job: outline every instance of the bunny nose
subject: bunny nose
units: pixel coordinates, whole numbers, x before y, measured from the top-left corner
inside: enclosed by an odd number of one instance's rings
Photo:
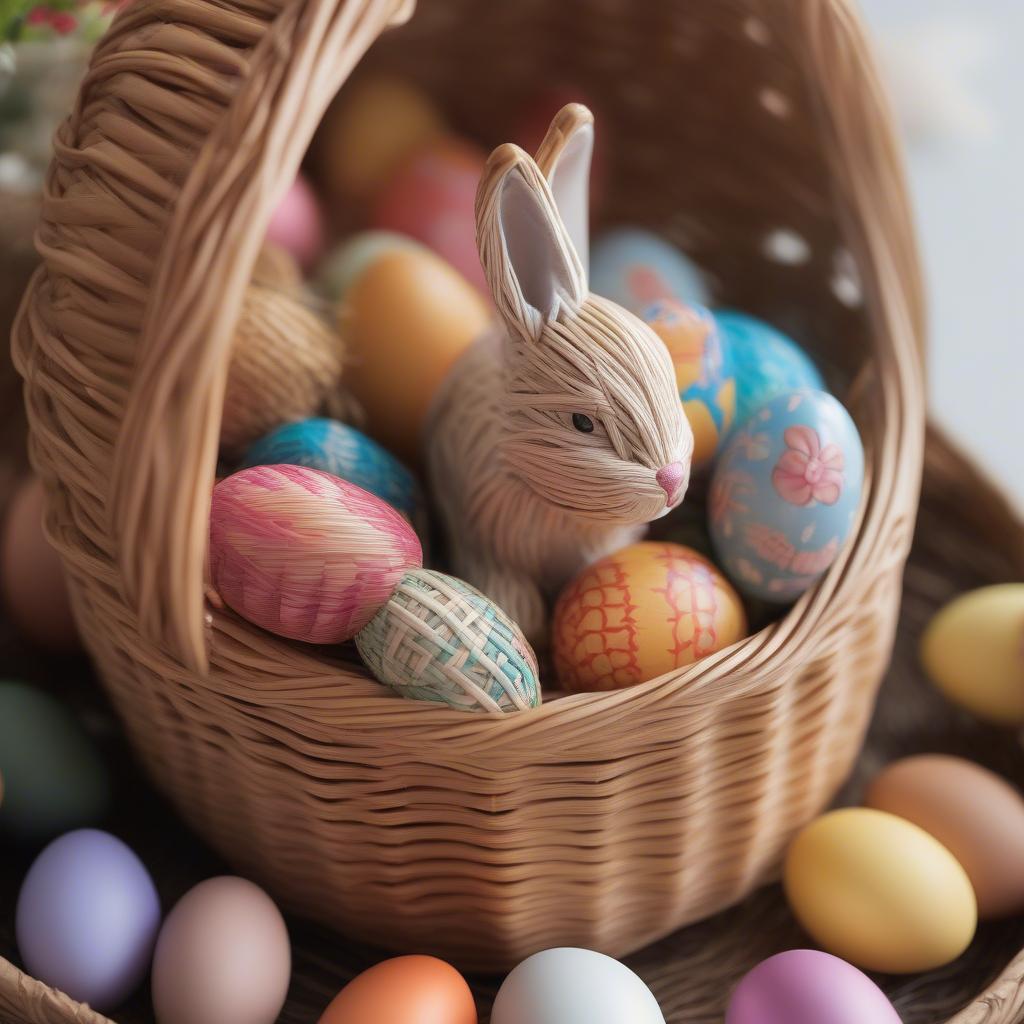
[[[669,503],[673,501],[685,477],[685,470],[681,462],[674,462],[663,467],[656,472],[656,480],[666,493]]]

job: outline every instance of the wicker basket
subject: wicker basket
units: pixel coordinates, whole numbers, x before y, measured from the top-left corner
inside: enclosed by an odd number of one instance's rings
[[[828,802],[854,763],[890,652],[920,480],[924,426],[921,287],[899,156],[861,29],[845,0],[712,0],[636,4],[628,0],[422,0],[419,11],[394,0],[135,0],[100,44],[72,115],[59,131],[37,241],[45,263],[33,280],[14,331],[14,361],[25,379],[33,462],[49,486],[49,527],[70,571],[76,613],[90,652],[149,774],[201,836],[295,911],[387,949],[429,949],[468,968],[502,968],[541,947],[577,943],[620,956],[741,899],[772,876],[789,836]],[[394,698],[355,665],[288,644],[203,605],[202,567],[227,361],[244,286],[274,204],[292,178],[327,103],[365,52],[368,63],[400,69],[439,96],[460,126],[489,142],[507,134],[502,119],[544,79],[577,82],[611,140],[609,220],[648,224],[683,244],[720,282],[723,302],[777,320],[810,345],[835,390],[849,397],[867,446],[869,485],[857,534],[838,563],[779,623],[687,670],[626,691],[552,699],[538,711],[503,717],[467,715]]]

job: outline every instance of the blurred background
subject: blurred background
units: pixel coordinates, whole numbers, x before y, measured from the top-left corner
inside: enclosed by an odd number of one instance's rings
[[[1018,0],[860,0],[877,38],[904,135],[931,301],[930,397],[933,416],[1024,504],[1024,335],[1021,312],[1024,287],[1024,78],[1024,4]]]

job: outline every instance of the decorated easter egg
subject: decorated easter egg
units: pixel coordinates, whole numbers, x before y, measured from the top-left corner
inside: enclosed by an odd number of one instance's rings
[[[384,448],[358,430],[338,421],[324,418],[311,418],[280,426],[249,448],[242,468],[260,465],[288,464],[318,469],[355,484],[386,502],[415,524],[423,512],[422,496],[413,474]]]
[[[730,584],[707,558],[681,545],[662,542],[641,542],[604,557],[583,570],[562,592],[555,607],[552,631],[552,647],[557,674],[562,687],[570,692],[617,689],[641,683],[690,664],[746,636],[746,620],[742,603]]]
[[[386,252],[396,249],[409,248],[420,251],[427,251],[419,242],[405,235],[389,231],[368,230],[351,236],[338,245],[320,264],[316,279],[317,292],[333,303],[337,303],[345,296],[350,286],[363,272],[370,265]]]
[[[160,931],[155,950],[152,971],[152,995],[157,1024],[274,1024],[284,1004],[291,975],[291,953],[287,928],[278,908],[261,888],[240,877],[223,876],[205,880],[187,892],[168,915]]]
[[[655,331],[664,342],[672,359],[681,401],[694,435],[693,467],[700,468],[708,465],[714,456],[720,440],[732,426],[735,412],[735,384],[731,367],[712,316],[706,309],[669,298],[661,298],[642,309],[641,316]]]
[[[352,638],[380,609],[408,570],[422,563],[420,543],[408,522],[393,508],[363,489],[324,472],[299,466],[278,465],[247,468],[221,481],[214,487],[210,519],[210,574],[213,585],[222,600],[246,620],[279,635],[312,643],[338,643]]]
[[[481,296],[459,274],[433,253],[417,247],[385,250],[367,264],[349,286],[337,308],[339,329],[352,356],[345,377],[350,389],[365,411],[367,432],[405,462],[415,464],[418,459],[423,429],[436,393],[455,362],[487,328],[491,317]]]
[[[319,128],[311,154],[317,178],[335,203],[370,199],[410,154],[445,131],[443,117],[429,97],[413,84],[396,76],[372,74],[356,78],[347,84],[327,112]]]
[[[822,948],[864,969],[892,973],[908,973],[930,970],[952,961],[964,951],[974,935],[977,917],[976,899],[967,874],[948,849],[920,827],[894,815],[867,808],[848,808],[828,813],[804,828],[787,851],[784,869],[786,899],[801,924]]]
[[[18,946],[27,973],[73,998],[103,1012],[117,1007],[140,985],[148,970],[160,922],[160,903],[153,881],[141,861],[127,845],[107,832],[85,829],[65,834],[46,847],[34,861],[22,885],[17,902],[16,929]]]
[[[963,867],[971,881],[977,899],[979,918],[986,919],[1008,916],[1024,911],[1024,803],[1019,792],[1000,776],[970,761],[947,755],[932,754],[909,757],[890,765],[874,778],[864,797],[865,805],[897,815],[923,828],[945,846]]]
[[[475,203],[477,187],[485,164],[485,153],[477,147],[456,137],[444,137],[428,143],[409,157],[394,174],[377,197],[372,218],[374,227],[404,234],[418,240],[434,251],[485,295],[490,296],[476,245]]]
[[[996,723],[1016,726],[1024,724],[1024,583],[1008,583],[985,587],[960,595],[942,608],[931,620],[921,641],[921,659],[927,674],[949,699],[980,718]]]
[[[220,434],[221,450],[228,456],[239,454],[280,422],[312,415],[338,388],[346,356],[342,340],[314,308],[302,292],[291,292],[275,287],[252,284],[246,289],[236,330],[226,386]]]
[[[522,962],[509,973],[498,991],[491,1014],[491,1024],[644,1024],[664,1024],[664,1017],[652,992],[636,974],[619,961],[598,952],[576,948],[554,948],[537,953]]]
[[[820,391],[803,390],[778,395],[729,435],[715,465],[709,492],[709,525],[719,563],[743,593],[775,603],[789,603],[817,581],[837,557],[853,527],[858,509],[864,474],[863,450],[855,425],[843,406],[832,396]]]
[[[27,843],[42,843],[68,830],[99,823],[105,815],[110,801],[110,779],[100,755],[78,721],[66,706],[47,693],[19,682],[1,681],[0,686],[0,772],[4,780],[4,802],[0,809],[0,834]]]
[[[870,1024],[900,1024],[900,1017],[881,989],[857,968],[834,956],[818,950],[796,949],[777,954],[760,963],[743,977],[733,994],[727,1009],[725,1024]]]
[[[713,315],[736,382],[736,421],[742,423],[778,394],[806,388],[825,391],[825,385],[820,373],[804,350],[788,336],[763,321],[739,312],[720,310]]]
[[[44,525],[45,496],[42,483],[38,478],[32,477],[21,482],[13,495],[4,521],[0,554],[0,593],[4,606],[21,635],[35,645],[49,650],[74,651],[80,646],[62,562],[58,553],[47,538]]]
[[[702,274],[682,252],[656,235],[643,229],[623,227],[605,233],[591,246],[590,263],[590,290],[615,302],[639,316],[651,304],[661,299],[669,299],[701,305],[708,305],[708,290]]]
[[[594,134],[594,147],[589,184],[590,204],[593,211],[602,203],[607,189],[609,144],[608,121],[600,115],[600,104],[593,103],[591,97],[574,85],[563,84],[545,89],[533,97],[519,113],[508,137],[530,155],[536,155],[556,115],[569,103],[580,103],[595,113],[595,122],[603,127]]]
[[[328,1006],[317,1024],[477,1024],[478,1017],[473,995],[465,979],[446,962],[430,956],[403,956],[381,962],[365,971],[343,988]]]
[[[517,624],[478,590],[459,579],[431,570],[415,569],[406,574],[391,597],[356,637],[356,644],[366,664],[378,678],[409,698],[438,702],[460,711],[516,711],[538,706],[541,700],[536,657]]]
[[[266,241],[281,247],[291,254],[302,267],[308,269],[313,266],[322,251],[324,243],[323,217],[316,194],[307,180],[300,173],[277,205],[271,217],[266,236]]]

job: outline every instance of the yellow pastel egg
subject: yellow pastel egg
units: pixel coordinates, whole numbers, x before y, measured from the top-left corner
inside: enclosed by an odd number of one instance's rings
[[[428,96],[412,84],[398,77],[377,74],[362,77],[346,86],[326,114],[319,130],[311,155],[317,176],[334,201],[367,199],[386,183],[389,177],[409,154],[445,130],[443,117]]]
[[[374,255],[347,288],[338,306],[338,324],[352,362],[345,375],[349,390],[366,412],[366,432],[408,463],[417,462],[422,430],[433,398],[455,361],[487,327],[490,313],[479,293],[445,262],[422,246],[385,247]]]
[[[1009,583],[981,588],[962,595],[943,607],[931,620],[921,641],[921,657],[925,671],[950,700],[962,706],[980,718],[1006,725],[1024,725],[1024,583]]]
[[[977,910],[974,891],[963,867],[943,845],[918,826],[886,812],[865,808],[849,808],[828,813],[807,826],[796,838],[787,853],[784,870],[785,894],[796,917],[818,944],[831,953],[859,967],[889,973],[908,973],[930,970],[955,960],[971,942],[976,928]]]
[[[742,603],[731,585],[708,559],[684,545],[662,542],[642,542],[625,548],[590,565],[564,589],[556,605],[551,639],[556,669],[561,686],[570,692],[619,689],[644,682],[689,664],[743,638],[748,625]]]

